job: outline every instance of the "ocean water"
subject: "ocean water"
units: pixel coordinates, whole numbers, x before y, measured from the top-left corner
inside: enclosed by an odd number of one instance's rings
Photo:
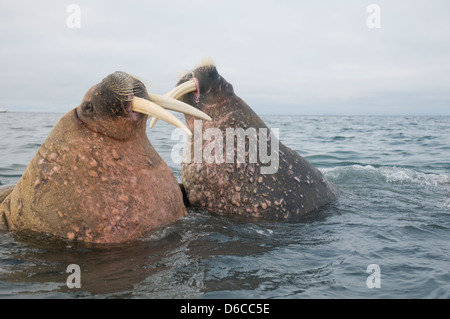
[[[271,128],[279,128],[280,140],[313,163],[341,192],[340,198],[319,212],[316,218],[298,223],[237,220],[208,214],[197,209],[189,209],[189,216],[172,225],[153,232],[138,242],[116,247],[92,248],[56,243],[46,238],[19,238],[9,233],[0,233],[0,298],[290,298],[450,298],[450,117],[292,116],[261,116]],[[1,113],[0,118],[0,184],[9,184],[17,182],[37,150],[61,115],[52,113]],[[180,180],[180,164],[172,161],[171,150],[178,141],[171,140],[172,128],[161,121],[148,135],[152,143]],[[81,288],[69,288],[66,283],[69,274],[65,271],[70,264],[79,264],[81,272]],[[368,265],[377,265],[375,272]]]

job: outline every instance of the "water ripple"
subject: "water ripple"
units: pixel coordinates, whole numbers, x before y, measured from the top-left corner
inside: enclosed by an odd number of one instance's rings
[[[54,241],[45,236],[28,239],[0,232],[0,296],[6,298],[24,297],[51,298],[353,298],[450,298],[449,248],[450,234],[450,146],[449,117],[409,117],[271,116],[264,118],[270,127],[280,128],[280,140],[313,163],[341,192],[340,198],[325,208],[311,220],[293,223],[257,222],[208,214],[200,210],[189,208],[189,215],[173,225],[152,232],[136,243],[101,249]],[[0,115],[0,169],[0,185],[17,181],[61,114],[5,114]],[[178,141],[170,141],[171,127],[161,121],[148,134],[151,142],[180,180],[181,166],[171,160],[171,149]],[[75,263],[82,268],[82,289],[76,292],[66,287],[66,266]],[[381,289],[367,288],[367,267],[371,264],[378,264],[381,270]]]

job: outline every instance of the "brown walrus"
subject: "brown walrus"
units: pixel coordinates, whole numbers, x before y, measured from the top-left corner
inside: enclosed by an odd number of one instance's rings
[[[65,114],[56,124],[16,185],[0,188],[0,228],[16,231],[31,231],[50,234],[62,239],[96,243],[117,243],[135,240],[150,230],[174,222],[186,214],[183,198],[179,185],[173,173],[152,146],[146,134],[146,123],[149,115],[164,119],[191,134],[183,124],[160,106],[200,116],[203,114],[183,103],[160,96],[152,95],[160,105],[153,103],[143,83],[135,78],[123,72],[115,72],[104,79],[87,92],[79,106]]]
[[[205,123],[195,123],[193,116],[185,115],[186,124],[194,133],[194,138],[187,141],[184,151],[182,166],[182,182],[188,200],[191,205],[201,207],[210,212],[221,214],[235,214],[245,216],[272,219],[297,219],[315,211],[339,197],[338,191],[315,167],[297,153],[279,142],[259,116],[241,99],[234,94],[233,86],[224,79],[211,62],[207,61],[193,71],[188,73],[178,82],[178,86],[190,87],[192,92],[185,94],[179,99],[210,115],[213,121]]]

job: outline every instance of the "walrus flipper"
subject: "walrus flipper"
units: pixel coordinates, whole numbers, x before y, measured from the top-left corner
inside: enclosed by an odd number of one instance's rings
[[[5,186],[0,186],[0,205],[5,200],[12,191],[14,189],[15,185],[3,185]],[[3,212],[0,212],[0,231],[8,230],[7,221],[6,223],[6,218]]]

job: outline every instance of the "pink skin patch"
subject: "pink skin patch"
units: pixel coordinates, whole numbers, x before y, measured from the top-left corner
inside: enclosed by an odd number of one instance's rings
[[[137,122],[139,118],[139,113],[132,110],[132,107],[131,102],[130,105],[126,108],[129,108],[129,117],[130,117],[132,121]],[[127,97],[128,101],[133,101],[131,100],[135,97],[132,95],[130,95]]]
[[[193,91],[195,99],[195,100],[198,104],[200,95],[199,84],[198,79],[194,77],[194,78],[191,79],[194,81],[196,87],[196,91],[194,93]]]
[[[133,121],[137,122],[139,118],[139,114],[137,112],[131,111],[130,113],[130,117],[132,120]]]

